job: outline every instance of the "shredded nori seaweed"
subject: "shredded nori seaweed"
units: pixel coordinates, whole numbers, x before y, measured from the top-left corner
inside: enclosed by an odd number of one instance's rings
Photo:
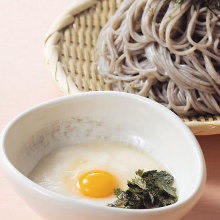
[[[220,0],[192,0],[192,2],[194,5],[198,5],[199,3],[205,7],[207,7],[220,21],[220,15],[215,12],[215,8],[216,10],[220,10]],[[167,1],[175,1],[177,5],[181,5],[181,3],[185,0],[164,0]]]
[[[156,208],[170,205],[177,202],[178,198],[176,192],[176,188],[173,187],[174,177],[165,171],[159,171],[155,170],[144,172],[144,170],[137,170],[136,173],[136,177],[127,183],[128,188],[125,192],[119,188],[115,189],[114,193],[117,197],[117,200],[107,206],[113,207],[131,209],[145,209]]]

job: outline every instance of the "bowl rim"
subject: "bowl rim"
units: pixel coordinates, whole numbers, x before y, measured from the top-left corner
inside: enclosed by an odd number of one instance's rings
[[[191,200],[196,197],[194,204],[197,202],[201,195],[206,182],[207,171],[206,170],[206,166],[203,154],[199,144],[197,140],[191,131],[177,115],[164,106],[148,98],[136,95],[123,92],[111,91],[92,91],[88,92],[78,93],[72,95],[64,96],[60,97],[41,103],[30,108],[21,113],[16,116],[7,124],[3,130],[1,135],[0,146],[0,160],[2,164],[3,169],[8,176],[16,182],[19,182],[26,187],[44,196],[67,203],[67,204],[72,205],[86,206],[86,208],[98,208],[104,211],[112,211],[120,213],[133,213],[137,214],[146,213],[168,212],[166,211],[179,208],[185,205]],[[127,98],[135,99],[137,101],[144,102],[160,110],[164,115],[168,116],[176,121],[181,128],[185,131],[185,135],[191,140],[195,149],[195,153],[199,160],[199,165],[197,186],[194,189],[191,194],[187,196],[181,201],[178,200],[177,202],[173,204],[168,206],[150,209],[131,209],[115,208],[89,202],[83,200],[79,200],[65,196],[55,192],[48,190],[34,182],[24,175],[14,167],[7,156],[5,149],[5,143],[7,136],[7,134],[16,122],[27,115],[44,108],[51,106],[62,105],[60,104],[71,102],[72,99],[81,98],[89,96],[98,96],[119,96]]]

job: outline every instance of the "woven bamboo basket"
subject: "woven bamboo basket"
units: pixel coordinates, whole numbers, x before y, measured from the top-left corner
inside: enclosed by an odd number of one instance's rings
[[[73,94],[77,92],[86,91],[111,90],[110,85],[106,84],[98,73],[95,61],[96,42],[100,31],[105,24],[117,9],[123,0],[75,0],[72,5],[67,8],[54,22],[48,32],[45,41],[45,54],[46,62],[53,79],[62,91],[66,94]],[[188,118],[181,118],[189,127],[195,135],[203,135],[220,134],[220,115],[212,116],[208,115],[204,116]]]

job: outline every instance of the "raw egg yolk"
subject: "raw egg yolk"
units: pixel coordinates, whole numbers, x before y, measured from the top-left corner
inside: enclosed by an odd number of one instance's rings
[[[90,197],[96,198],[100,198],[107,197],[113,194],[114,190],[116,187],[116,179],[113,175],[108,172],[101,170],[93,170],[95,171],[90,171],[80,176],[77,182],[77,187],[81,192],[84,195]]]

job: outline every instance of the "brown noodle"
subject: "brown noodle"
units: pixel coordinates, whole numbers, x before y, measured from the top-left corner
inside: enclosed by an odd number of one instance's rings
[[[100,33],[97,45],[98,59],[98,72],[104,77],[105,81],[111,83],[113,89],[137,94],[148,97],[158,102],[163,104],[174,111],[178,114],[187,116],[206,113],[215,114],[220,114],[220,22],[216,16],[209,10],[201,4],[194,5],[191,0],[185,0],[181,5],[177,5],[172,1],[150,0],[125,0]],[[220,14],[220,11],[215,10],[215,14]]]

